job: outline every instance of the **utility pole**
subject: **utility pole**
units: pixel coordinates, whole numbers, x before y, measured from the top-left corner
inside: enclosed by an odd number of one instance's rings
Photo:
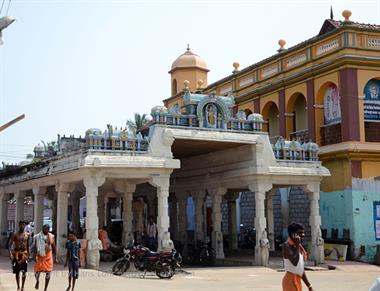
[[[15,19],[9,16],[4,16],[0,18],[0,45],[3,44],[2,35],[2,31],[15,21]]]
[[[12,125],[25,118],[25,114],[23,114],[14,119],[1,126],[0,127],[0,132],[4,130]]]

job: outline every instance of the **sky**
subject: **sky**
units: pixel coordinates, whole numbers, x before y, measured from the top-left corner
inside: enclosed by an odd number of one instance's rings
[[[230,74],[233,70],[232,63],[238,61],[241,69],[276,53],[279,38],[285,39],[288,48],[318,34],[325,19],[329,18],[331,4],[334,12],[334,19],[343,20],[341,13],[345,8],[352,11],[351,21],[380,24],[380,0],[343,1],[339,0],[322,1],[300,0],[202,0],[102,0],[11,0],[8,14],[18,19],[3,32],[3,44],[0,48],[0,125],[24,113],[26,118],[0,133],[0,162],[14,163],[22,161],[41,140],[47,142],[57,139],[57,134],[83,136],[87,129],[94,127],[104,130],[108,123],[118,127],[125,126],[127,120],[132,119],[135,112],[150,114],[151,108],[170,96],[170,77],[168,73],[173,61],[185,51],[187,45],[207,62],[209,69],[208,82],[212,83]],[[10,0],[4,0],[3,16]]]

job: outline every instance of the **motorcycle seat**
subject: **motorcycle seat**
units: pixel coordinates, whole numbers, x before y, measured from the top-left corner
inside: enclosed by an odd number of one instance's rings
[[[160,254],[158,252],[150,251],[148,253],[147,251],[147,256],[150,257],[158,257]]]
[[[162,257],[167,257],[171,256],[171,252],[161,252],[158,254]]]

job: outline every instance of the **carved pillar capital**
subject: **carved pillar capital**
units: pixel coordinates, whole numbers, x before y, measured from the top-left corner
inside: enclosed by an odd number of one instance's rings
[[[55,189],[57,193],[62,192],[70,193],[70,192],[74,191],[75,185],[73,184],[58,182],[55,185]]]
[[[33,194],[36,195],[45,195],[47,191],[47,187],[45,186],[33,185],[32,190]]]
[[[216,187],[214,188],[208,188],[207,190],[209,194],[213,197],[214,196],[222,196],[226,194],[227,190],[228,189],[220,187]]]
[[[259,193],[257,192],[264,193],[265,193],[269,191],[273,188],[273,185],[271,183],[263,182],[259,182],[257,183],[248,185],[248,189],[252,192]]]
[[[312,182],[307,184],[303,187],[305,192],[312,193],[319,193],[320,191],[320,182]]]
[[[126,193],[134,193],[136,190],[136,184],[128,182],[129,181],[117,181],[114,186],[115,190],[115,192],[119,193],[123,196],[124,195],[126,195]]]
[[[167,192],[169,193],[170,180],[170,176],[154,176],[150,179],[149,183],[161,191]]]
[[[26,195],[26,192],[23,190],[21,190],[17,189],[14,193],[15,200],[16,199],[24,199]]]
[[[83,178],[83,183],[86,189],[86,196],[87,196],[92,193],[94,193],[95,188],[97,193],[98,188],[104,184],[106,179],[105,178],[104,176],[99,176],[93,175],[95,176],[87,176]]]

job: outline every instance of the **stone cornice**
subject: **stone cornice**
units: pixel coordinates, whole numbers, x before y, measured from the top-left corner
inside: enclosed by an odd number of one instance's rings
[[[380,160],[379,153],[380,155],[380,143],[374,143],[346,142],[337,144],[320,147],[319,152],[319,157],[321,161],[327,161],[333,159],[348,159],[369,160],[373,161],[374,160]]]
[[[220,86],[224,83],[235,80],[248,73],[255,70],[260,69],[268,65],[273,62],[277,62],[287,58],[288,57],[302,52],[302,49],[306,49],[311,48],[318,43],[323,43],[323,40],[331,39],[335,34],[338,39],[345,33],[350,32],[361,32],[376,33],[380,35],[380,31],[376,29],[364,28],[355,27],[355,26],[346,25],[338,28],[328,33],[324,34],[320,36],[316,36],[309,39],[294,46],[284,50],[277,54],[271,56],[247,67],[243,69],[236,73],[227,76],[207,86],[204,91],[209,92],[207,91],[214,90]],[[343,43],[340,49],[345,49],[349,48],[354,49],[361,49],[360,47],[343,45]],[[330,55],[328,54],[324,54],[321,58]],[[332,52],[332,53],[336,53],[339,49]],[[314,58],[313,61],[317,59],[318,58]],[[375,49],[370,51],[376,51]]]
[[[346,54],[336,58],[311,67],[303,70],[294,74],[288,76],[271,82],[267,82],[263,81],[257,83],[263,83],[263,85],[260,85],[249,91],[237,96],[235,100],[237,104],[241,103],[267,93],[274,92],[285,87],[295,83],[299,81],[304,81],[317,75],[322,74],[327,72],[336,71],[341,67],[346,66],[353,66],[360,65],[373,66],[378,68],[378,64],[372,63],[368,61],[375,61],[380,62],[380,57],[366,56],[359,56],[350,54]],[[281,72],[277,74],[284,74],[284,72]],[[272,76],[276,78],[276,75]]]

